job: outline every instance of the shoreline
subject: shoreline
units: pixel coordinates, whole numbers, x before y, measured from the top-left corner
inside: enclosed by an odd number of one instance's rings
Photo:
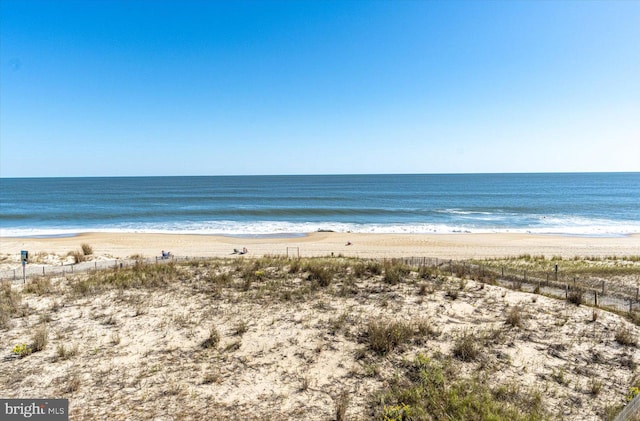
[[[472,232],[468,231],[460,232],[435,232],[429,233],[395,232],[390,233],[382,232],[367,232],[322,230],[307,232],[292,232],[260,234],[244,233],[239,234],[188,232],[173,232],[169,231],[163,232],[117,231],[84,231],[71,233],[51,234],[16,235],[0,235],[0,238],[13,239],[43,239],[74,238],[86,235],[100,235],[104,234],[119,235],[172,235],[216,237],[247,239],[289,239],[302,238],[317,233],[345,234],[354,235],[376,235],[407,236],[411,235],[422,236],[445,236],[449,235],[453,236],[470,235],[519,235],[585,238],[623,238],[636,236],[640,236],[640,233],[610,233],[598,234],[580,233],[544,232],[540,233],[511,231],[499,232]]]
[[[542,234],[502,233],[408,234],[349,233],[339,232],[313,232],[298,236],[241,237],[235,236],[199,234],[112,233],[93,232],[61,237],[0,237],[0,255],[18,258],[21,250],[28,250],[31,256],[41,253],[63,255],[80,249],[82,243],[93,247],[94,255],[117,258],[125,258],[135,255],[146,257],[159,256],[164,249],[177,256],[208,257],[231,257],[234,248],[241,249],[246,246],[250,252],[245,257],[258,257],[268,255],[298,255],[302,257],[337,255],[368,258],[385,258],[419,256],[450,259],[462,259],[518,256],[522,254],[569,257],[581,256],[628,256],[640,254],[640,234],[632,234],[622,237],[602,237]]]

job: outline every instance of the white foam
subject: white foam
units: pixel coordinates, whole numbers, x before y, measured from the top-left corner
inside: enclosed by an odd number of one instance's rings
[[[123,224],[111,227],[75,227],[57,228],[53,227],[37,228],[0,228],[0,237],[68,236],[88,232],[201,234],[208,235],[268,235],[308,233],[324,230],[340,232],[369,233],[419,233],[437,234],[460,233],[523,233],[579,235],[593,236],[626,235],[640,232],[640,221],[621,222],[602,219],[590,219],[575,217],[541,217],[530,218],[537,222],[529,226],[505,226],[501,224],[492,225],[485,220],[475,219],[479,223],[449,224],[421,223],[401,224],[364,224],[333,222],[303,222],[257,221],[249,222],[227,221],[156,223],[139,223]]]

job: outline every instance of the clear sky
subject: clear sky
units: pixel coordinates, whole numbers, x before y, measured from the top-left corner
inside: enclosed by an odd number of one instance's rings
[[[51,1],[1,0],[0,9],[0,177],[71,176],[503,172],[592,171],[640,171],[640,1],[279,1]]]

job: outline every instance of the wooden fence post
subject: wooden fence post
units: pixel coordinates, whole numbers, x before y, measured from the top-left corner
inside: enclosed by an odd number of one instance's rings
[[[594,303],[595,307],[598,307],[598,291],[596,290],[594,290]]]

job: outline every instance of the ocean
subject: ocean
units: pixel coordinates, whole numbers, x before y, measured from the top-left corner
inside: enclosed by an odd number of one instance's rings
[[[640,173],[542,173],[538,174],[472,174],[243,176],[59,178],[0,178],[0,235],[7,237],[24,236],[64,236],[87,232],[129,232],[215,234],[238,236],[294,236],[321,230],[370,233],[526,233],[604,236],[617,236],[640,232]]]

